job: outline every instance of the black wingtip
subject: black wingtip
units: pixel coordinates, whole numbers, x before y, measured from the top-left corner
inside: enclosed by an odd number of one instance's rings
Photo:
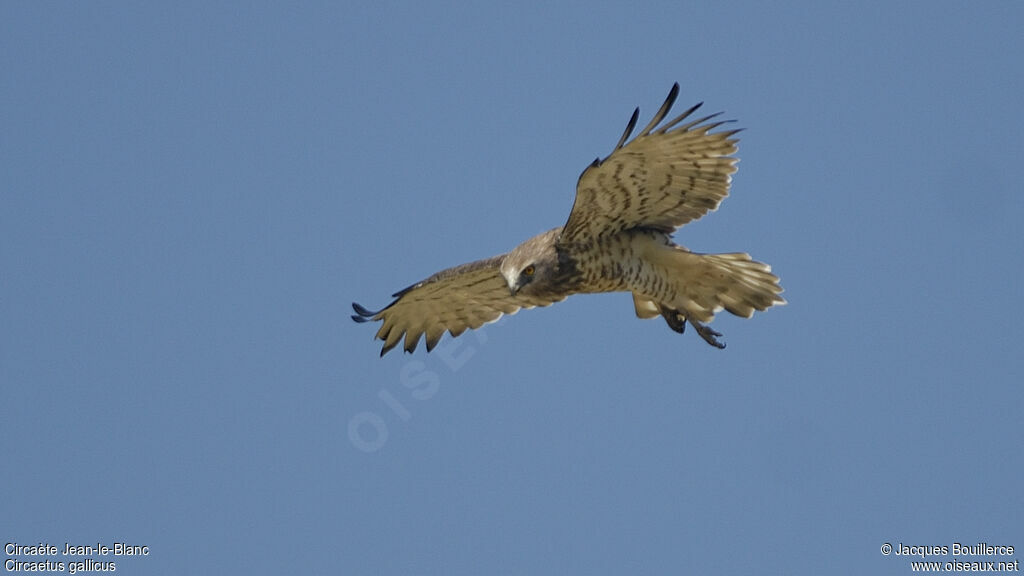
[[[726,138],[731,138],[737,134],[745,130],[744,128],[736,128],[738,129],[733,129],[722,133],[722,135]],[[737,139],[733,139],[737,141],[739,140]]]
[[[638,120],[640,111],[639,107],[636,107],[631,117],[623,134],[613,150],[613,152],[623,147],[625,143],[634,130]]]
[[[354,310],[358,315],[364,319],[370,319],[378,313],[378,312],[371,311],[359,304],[353,301],[352,306]]]
[[[679,83],[675,82],[665,101],[649,123],[638,135],[637,138],[647,136],[666,116],[674,104],[679,94]]]
[[[441,339],[441,335],[437,335],[433,340],[429,335],[426,338],[426,349],[428,353],[432,351],[437,345]]]

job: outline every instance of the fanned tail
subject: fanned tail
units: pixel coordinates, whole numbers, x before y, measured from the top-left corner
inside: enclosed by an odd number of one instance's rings
[[[780,295],[783,290],[768,264],[752,260],[747,253],[703,254],[690,252],[679,246],[664,245],[657,248],[652,256],[652,262],[660,269],[672,288],[660,296],[634,293],[634,303],[637,317],[649,318],[661,315],[674,331],[683,333],[687,322],[696,328],[700,336],[710,344],[720,348],[725,346],[715,338],[722,335],[701,324],[711,322],[717,312],[724,309],[737,316],[749,318],[756,312],[787,303]]]
[[[683,298],[677,302],[690,318],[704,322],[710,322],[717,311],[724,309],[737,316],[751,318],[755,311],[763,311],[775,305],[783,305],[787,302],[779,295],[783,290],[776,275],[772,274],[770,265],[752,260],[747,253],[703,254],[684,252],[682,271],[685,284],[682,291]]]

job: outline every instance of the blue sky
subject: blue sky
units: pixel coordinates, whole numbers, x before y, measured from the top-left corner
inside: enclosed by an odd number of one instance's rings
[[[773,573],[906,574],[910,559],[881,553],[880,546],[985,543],[1024,548],[1021,287],[1024,283],[1022,130],[1021,4],[1017,3],[660,3],[555,3],[546,7],[406,3],[3,3],[0,7],[0,271],[1,538],[22,544],[116,542],[149,546],[148,557],[116,559],[124,573],[559,574]],[[790,304],[746,320],[721,315],[714,324],[730,345],[722,352],[656,321],[636,320],[628,294],[579,296],[547,309],[526,311],[424,353],[379,355],[372,328],[350,322],[350,302],[382,306],[390,294],[444,267],[497,254],[566,219],[580,170],[613,147],[635,105],[645,123],[677,80],[681,107],[701,100],[744,127],[732,193],[719,211],[677,232],[679,243],[703,252],[747,251],[779,273]]]

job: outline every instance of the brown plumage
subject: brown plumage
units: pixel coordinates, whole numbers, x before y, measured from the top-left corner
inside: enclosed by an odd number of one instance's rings
[[[663,317],[672,330],[683,333],[688,322],[708,344],[724,349],[719,333],[706,326],[722,308],[742,318],[786,301],[778,295],[783,291],[768,265],[754,261],[746,253],[697,254],[675,244],[669,236],[675,229],[715,209],[728,194],[731,174],[735,172],[736,130],[710,132],[725,122],[711,121],[717,114],[689,120],[701,104],[662,124],[679,93],[677,83],[656,115],[634,139],[626,143],[638,120],[639,108],[633,114],[619,142],[607,158],[595,160],[579,177],[575,203],[565,225],[531,238],[508,253],[441,271],[393,295],[395,300],[381,311],[371,311],[353,302],[356,322],[383,321],[375,337],[384,341],[381,356],[404,340],[404,350],[412,353],[423,335],[429,352],[447,330],[453,337],[524,308],[550,305],[576,293],[631,291],[638,318]]]

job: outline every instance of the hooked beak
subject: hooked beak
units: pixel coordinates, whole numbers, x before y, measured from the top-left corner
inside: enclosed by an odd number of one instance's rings
[[[518,283],[515,279],[511,279],[505,276],[506,282],[508,286],[510,292],[510,296],[515,297],[518,291],[519,291],[520,287]]]

